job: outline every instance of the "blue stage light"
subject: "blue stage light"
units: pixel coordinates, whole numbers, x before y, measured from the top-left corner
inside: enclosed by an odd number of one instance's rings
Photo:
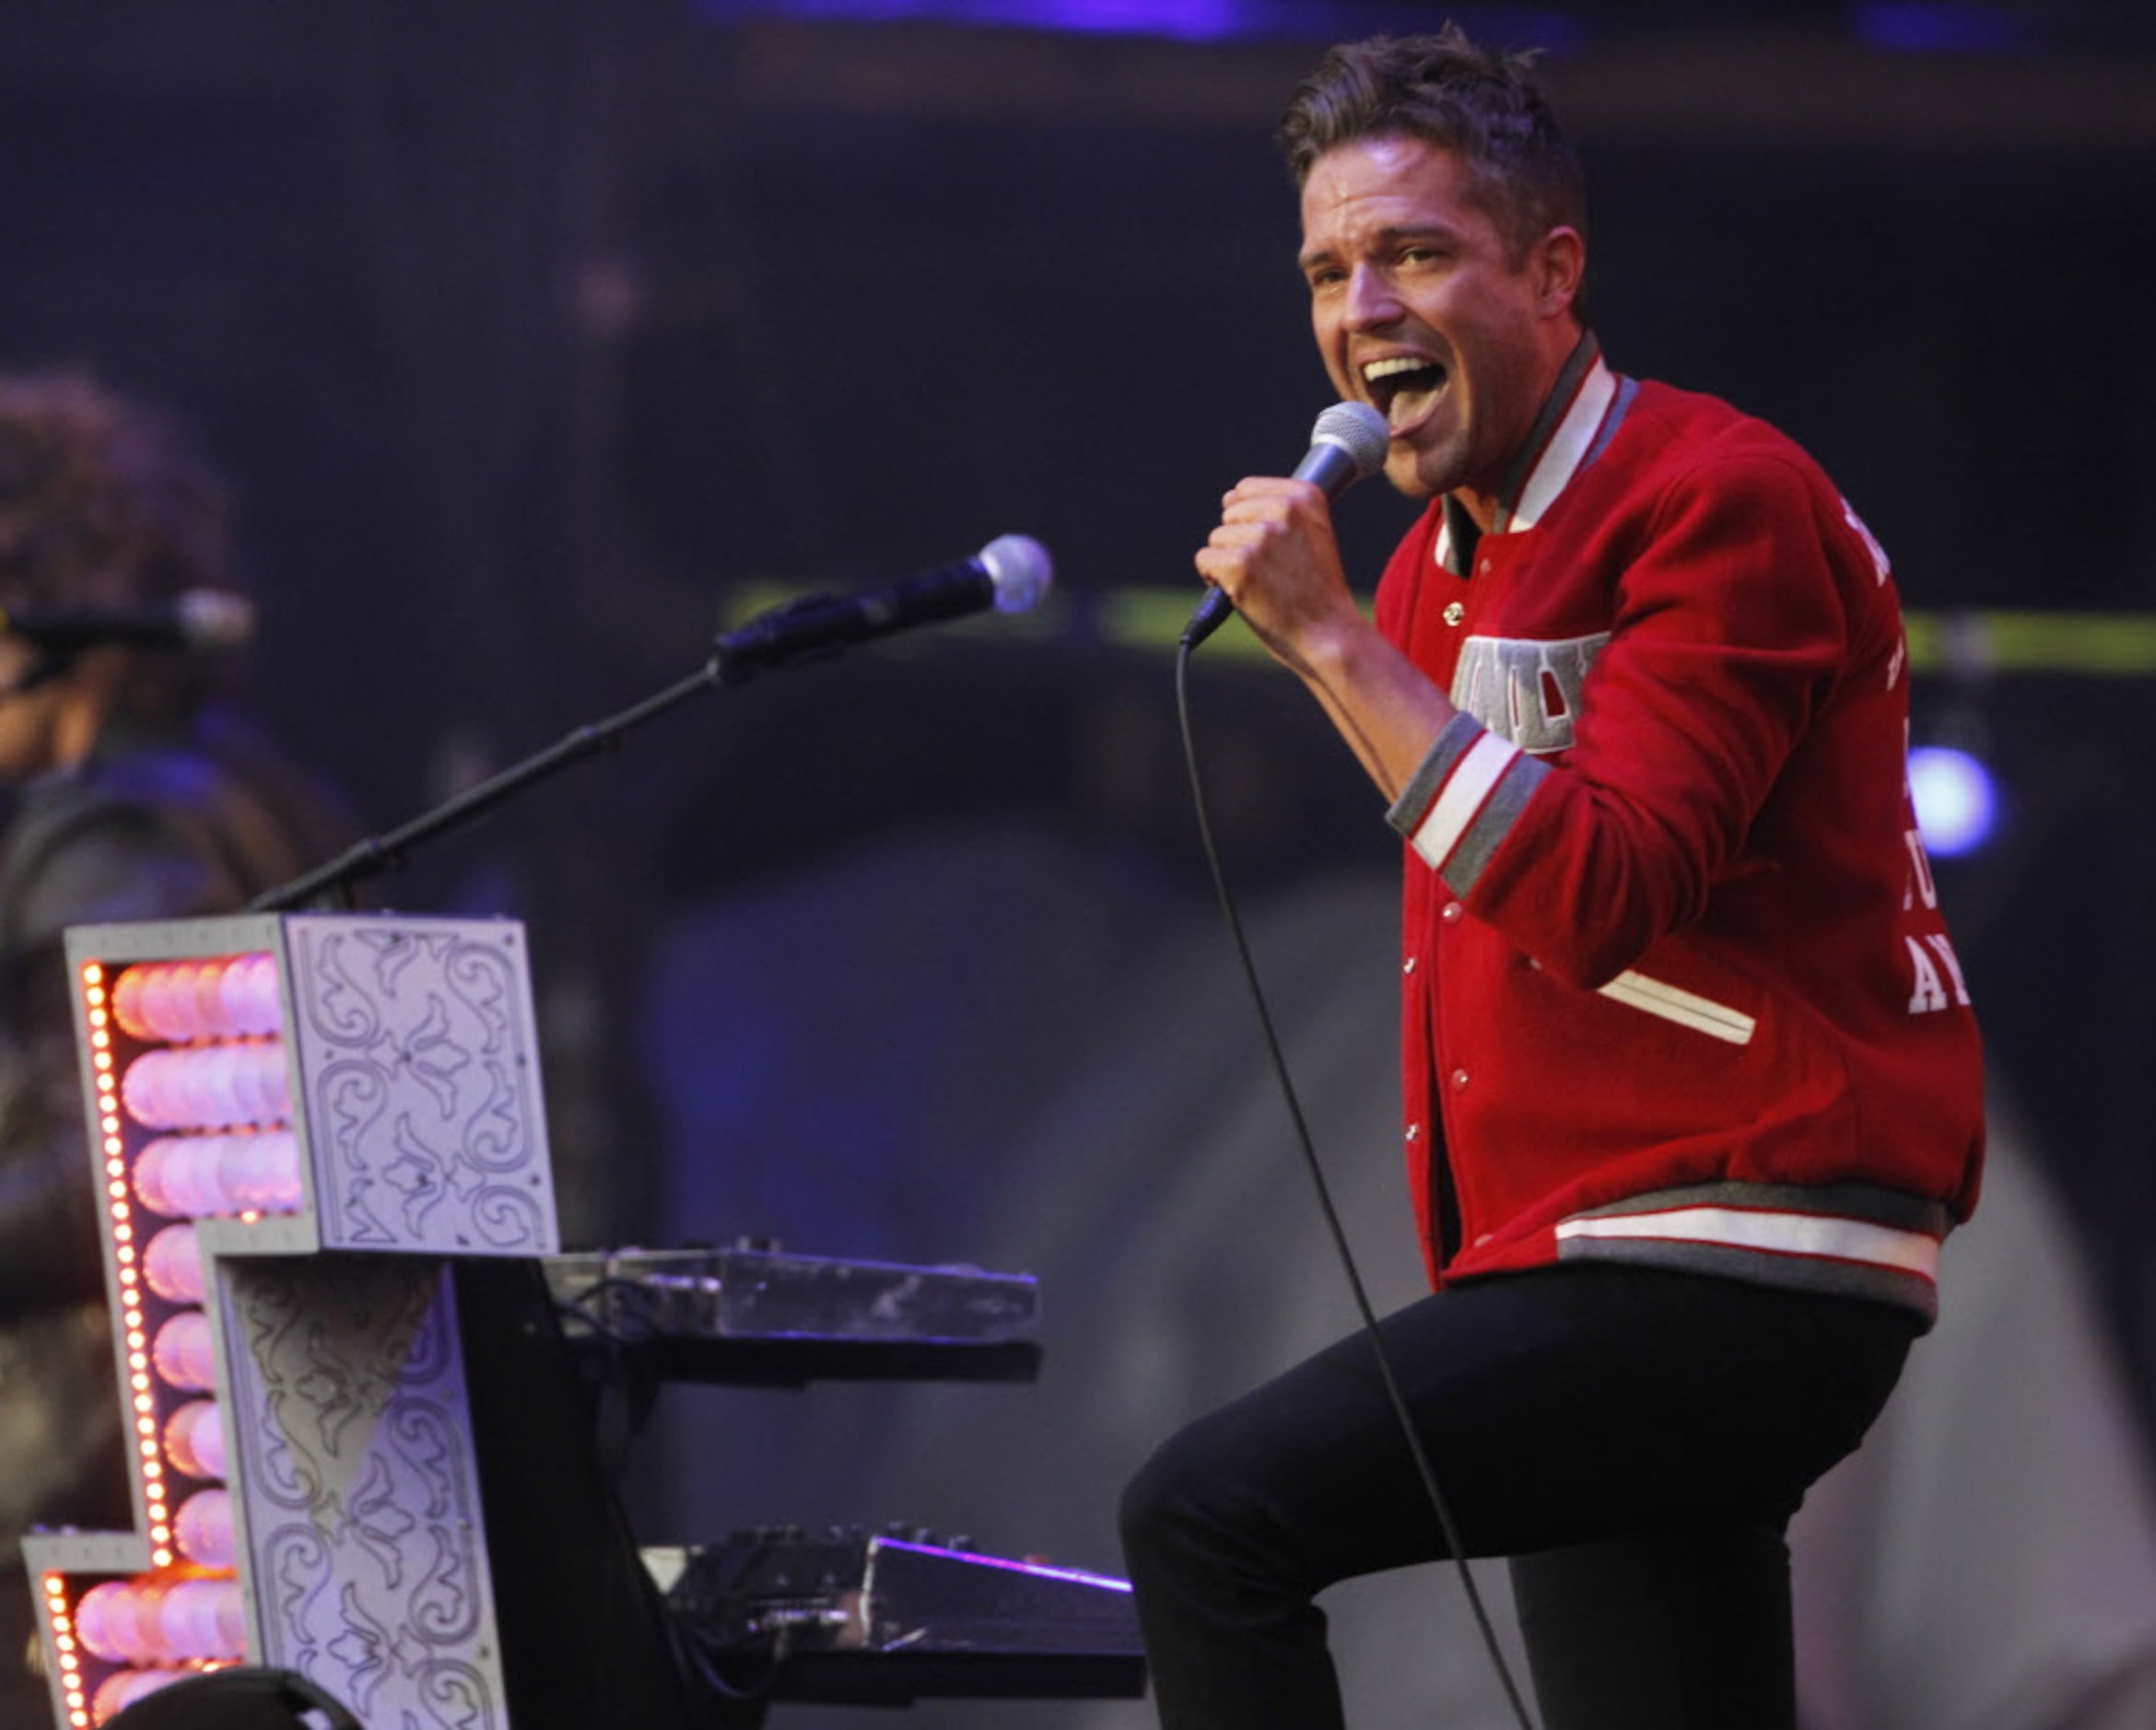
[[[1909,754],[1908,771],[1920,831],[1927,849],[1934,857],[1955,858],[1975,851],[1990,838],[1998,818],[1998,796],[1993,777],[1984,764],[1970,753],[1948,746],[1917,747]]]

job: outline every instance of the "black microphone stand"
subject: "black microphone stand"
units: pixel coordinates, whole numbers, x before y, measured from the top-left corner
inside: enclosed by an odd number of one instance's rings
[[[865,634],[856,631],[844,639],[830,636],[774,655],[764,635],[768,628],[799,613],[814,615],[834,604],[831,596],[808,596],[793,602],[736,631],[720,636],[710,660],[699,670],[607,719],[580,726],[556,743],[510,766],[386,834],[366,837],[329,862],[260,895],[249,904],[250,912],[287,911],[322,902],[350,907],[358,883],[401,868],[413,848],[438,835],[477,818],[560,768],[615,746],[626,732],[709,687],[739,684],[759,671],[834,655],[846,640],[861,640]]]

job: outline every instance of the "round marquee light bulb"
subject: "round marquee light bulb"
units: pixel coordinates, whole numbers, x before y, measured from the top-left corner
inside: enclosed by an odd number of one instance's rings
[[[111,1662],[127,1662],[132,1642],[132,1606],[129,1583],[115,1580],[100,1583],[85,1593],[76,1606],[73,1622],[77,1640],[94,1655]]]
[[[183,1222],[165,1226],[151,1238],[143,1255],[143,1275],[151,1290],[168,1302],[178,1303],[202,1303],[206,1294],[200,1243],[193,1224]]]
[[[151,1359],[160,1380],[176,1390],[208,1393],[216,1388],[216,1369],[210,1326],[207,1316],[200,1310],[183,1310],[170,1316],[158,1329],[152,1343]]]
[[[174,1523],[174,1537],[181,1554],[200,1566],[214,1569],[230,1569],[236,1565],[237,1548],[235,1521],[229,1490],[219,1488],[200,1490],[181,1505]]]
[[[99,1686],[91,1699],[90,1711],[92,1722],[101,1727],[128,1708],[159,1689],[197,1673],[175,1668],[117,1671],[107,1677]]]
[[[165,1425],[164,1439],[165,1450],[174,1467],[193,1478],[222,1480],[227,1475],[227,1455],[218,1402],[212,1397],[190,1401],[174,1411]]]
[[[220,983],[222,1011],[227,1023],[237,1034],[259,1036],[275,1035],[283,1029],[276,965],[270,953],[258,952],[236,957],[224,970]]]
[[[163,1596],[157,1611],[157,1658],[165,1661],[193,1661],[233,1660],[245,1654],[244,1604],[240,1585],[235,1579],[192,1578],[175,1583]]]

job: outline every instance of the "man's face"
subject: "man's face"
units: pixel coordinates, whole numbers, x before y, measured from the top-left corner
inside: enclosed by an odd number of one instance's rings
[[[1493,499],[1579,333],[1569,311],[1581,262],[1581,244],[1572,229],[1554,229],[1517,260],[1494,220],[1473,197],[1470,174],[1454,153],[1409,134],[1358,138],[1328,150],[1312,166],[1304,186],[1302,267],[1310,286],[1314,331],[1328,371],[1342,397],[1372,403],[1387,415],[1390,432],[1387,476],[1400,491],[1424,497],[1465,489],[1468,503]]]

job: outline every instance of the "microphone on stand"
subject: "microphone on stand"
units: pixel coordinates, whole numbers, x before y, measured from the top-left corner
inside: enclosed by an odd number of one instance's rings
[[[0,635],[16,637],[41,649],[64,654],[106,643],[146,649],[216,651],[238,649],[252,639],[256,610],[247,598],[228,590],[203,589],[184,591],[165,601],[107,608],[76,606],[0,608]]]
[[[718,637],[714,651],[723,679],[736,680],[803,659],[919,625],[961,617],[991,607],[1002,613],[1021,613],[1036,605],[1052,584],[1053,563],[1046,548],[1030,537],[1008,533],[989,544],[970,559],[854,596],[811,598],[777,610]]]
[[[1346,400],[1322,410],[1313,426],[1310,449],[1294,472],[1293,478],[1316,484],[1329,500],[1337,499],[1347,487],[1382,469],[1390,439],[1385,416],[1369,404]],[[1226,592],[1214,584],[1201,600],[1180,639],[1185,649],[1195,649],[1223,624],[1235,609]]]

